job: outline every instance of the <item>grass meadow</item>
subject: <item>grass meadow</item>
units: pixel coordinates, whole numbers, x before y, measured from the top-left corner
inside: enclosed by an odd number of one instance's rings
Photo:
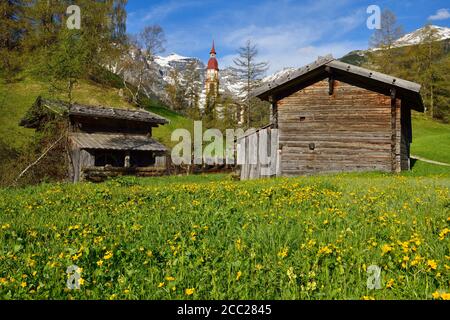
[[[416,174],[392,175],[378,173],[289,178],[241,182],[233,181],[228,175],[214,175],[144,179],[123,178],[100,184],[83,183],[75,185],[59,184],[0,190],[0,299],[448,299],[450,275],[450,172],[422,175],[426,164]],[[380,290],[367,289],[367,269],[371,264],[381,267]],[[75,264],[80,270],[79,290],[67,289],[67,268]]]

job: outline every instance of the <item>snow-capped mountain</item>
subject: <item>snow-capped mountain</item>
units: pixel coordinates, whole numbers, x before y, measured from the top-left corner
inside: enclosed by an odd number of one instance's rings
[[[292,68],[286,68],[279,71],[277,72],[264,78],[263,78],[262,82],[272,82],[280,78],[281,78],[290,73],[297,70],[298,69]]]
[[[180,74],[182,79],[188,64],[193,62],[197,65],[200,75],[202,90],[200,100],[203,101],[206,95],[204,81],[205,81],[206,67],[204,63],[197,58],[181,56],[175,53],[173,53],[165,57],[161,56],[156,56],[153,61],[156,66],[158,73],[162,78],[165,83],[172,83],[171,73],[175,68]],[[241,90],[244,85],[233,72],[231,68],[225,68],[220,70],[219,76],[220,88],[219,90],[222,95],[229,95],[233,97],[240,97],[242,94]],[[261,81],[265,82],[272,81],[288,73],[297,70],[293,68],[286,68],[276,73],[268,76]]]
[[[395,41],[395,46],[398,47],[406,46],[415,45],[419,44],[422,40],[424,31],[426,27],[425,27],[412,32],[405,35],[399,39]],[[433,25],[428,26],[435,32],[436,41],[440,41],[450,39],[450,28],[446,27],[442,27]]]
[[[405,35],[395,41],[394,46],[399,48],[402,47],[411,46],[419,44],[423,39],[424,32],[426,27],[423,27]],[[376,51],[381,49],[379,48],[373,48],[366,50],[356,50],[349,53],[340,59],[341,61],[359,66],[367,62],[369,51]],[[443,41],[450,42],[450,28],[432,25],[428,27],[435,32],[434,36],[437,41]],[[449,45],[445,45],[448,51]]]
[[[153,79],[151,88],[145,88],[145,92],[162,100],[166,100],[166,85],[173,82],[172,75],[175,73],[171,72],[176,70],[181,82],[185,81],[186,70],[188,69],[188,65],[193,63],[200,74],[200,80],[198,84],[201,88],[200,101],[205,101],[205,83],[206,65],[199,58],[182,56],[176,53],[172,53],[166,56],[156,56],[151,61],[147,61],[145,68],[145,72]],[[241,94],[241,89],[244,85],[233,72],[231,68],[224,68],[219,71],[220,88],[219,90],[222,95],[229,95],[233,97],[239,97]],[[419,44],[422,39],[425,27],[405,35],[395,42],[395,47],[400,47]],[[339,59],[350,64],[360,65],[366,61],[368,50],[356,50]],[[431,25],[430,28],[434,28],[436,40],[440,41],[450,39],[450,28]],[[270,82],[282,77],[288,73],[297,70],[293,68],[286,68],[263,79],[263,82]],[[131,73],[126,81],[132,80],[134,76]],[[133,52],[129,54],[133,57]]]
[[[154,67],[158,68],[158,73],[162,78],[165,83],[171,83],[172,81],[171,77],[172,71],[176,69],[179,73],[182,82],[183,81],[185,72],[189,63],[195,63],[200,75],[200,85],[202,89],[201,100],[206,96],[204,83],[206,71],[206,65],[197,58],[191,57],[187,57],[174,53],[167,56],[157,56],[153,59]],[[240,94],[240,90],[243,84],[239,81],[230,68],[225,68],[220,70],[219,76],[220,86],[220,94],[230,95],[237,98]]]

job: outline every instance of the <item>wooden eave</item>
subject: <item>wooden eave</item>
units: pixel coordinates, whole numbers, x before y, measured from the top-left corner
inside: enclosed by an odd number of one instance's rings
[[[420,112],[424,112],[424,107],[420,91],[421,87],[419,84],[384,74],[348,64],[334,59],[330,56],[317,60],[317,61],[274,81],[265,84],[255,90],[252,95],[271,102],[277,101],[317,82],[332,76],[334,79],[364,88],[387,96],[391,95],[392,89],[396,90],[396,96],[406,103],[410,108]]]

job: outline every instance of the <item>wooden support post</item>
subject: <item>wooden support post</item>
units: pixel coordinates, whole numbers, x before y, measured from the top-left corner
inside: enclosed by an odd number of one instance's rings
[[[332,69],[328,66],[326,66],[325,69],[326,71],[329,75],[328,81],[329,85],[329,95],[333,95],[334,91],[335,78]]]
[[[278,108],[277,103],[273,96],[271,96],[269,97],[269,101],[271,104],[271,115],[270,119],[273,125],[273,128],[278,128]]]
[[[330,96],[334,94],[334,87],[335,81],[333,75],[330,75],[329,78],[329,94]]]
[[[397,101],[396,88],[391,88],[391,168],[392,172],[398,172],[397,155],[397,142],[398,144],[397,137]]]

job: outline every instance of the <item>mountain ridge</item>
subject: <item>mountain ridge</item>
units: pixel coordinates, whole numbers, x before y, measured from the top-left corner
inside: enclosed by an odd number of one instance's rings
[[[172,71],[176,69],[179,73],[181,82],[185,81],[185,74],[188,64],[195,63],[200,75],[199,85],[201,86],[200,100],[200,104],[205,101],[206,95],[205,84],[206,64],[200,59],[196,57],[189,57],[173,52],[166,56],[156,56],[150,61],[148,61],[149,69],[147,72],[151,72],[155,80],[150,89],[152,94],[163,101],[168,101],[166,90],[167,85],[174,82],[171,76]],[[233,72],[231,67],[227,67],[219,71],[219,80],[220,82],[219,91],[221,95],[228,95],[238,99],[242,96],[241,89],[244,85]],[[368,53],[380,49],[374,48],[363,50],[358,50],[352,51],[338,59],[338,60],[355,65],[360,66],[366,62]],[[426,27],[423,27],[404,35],[395,42],[394,47],[402,47],[416,45],[421,42],[421,34]],[[450,28],[433,25],[429,26],[436,31],[437,41],[450,41]],[[261,81],[266,82],[273,81],[284,76],[285,74],[296,70],[296,68],[288,67],[267,76]]]

